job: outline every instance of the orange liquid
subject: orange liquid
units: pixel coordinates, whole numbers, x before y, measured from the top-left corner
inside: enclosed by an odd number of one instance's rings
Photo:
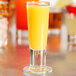
[[[47,6],[40,6],[36,5],[32,6],[33,5],[28,5],[27,9],[28,17],[28,23],[29,37],[30,47],[34,50],[44,50],[46,48],[47,40],[48,29],[49,15],[49,8],[51,7]]]

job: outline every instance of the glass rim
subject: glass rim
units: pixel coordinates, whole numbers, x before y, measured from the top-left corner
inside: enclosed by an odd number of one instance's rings
[[[50,5],[50,2],[48,1],[27,1],[27,5],[46,5],[44,6],[49,5]]]

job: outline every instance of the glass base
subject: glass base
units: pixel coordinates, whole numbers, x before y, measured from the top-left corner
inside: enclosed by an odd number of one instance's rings
[[[38,75],[46,74],[50,74],[52,72],[52,68],[47,66],[46,65],[46,49],[42,50],[34,50],[30,49],[30,66],[24,67],[23,71],[25,75],[32,74],[33,75],[37,74],[35,75],[40,74]]]
[[[48,35],[60,35],[61,30],[59,29],[49,29],[48,31]]]
[[[26,66],[28,67],[24,67],[23,71],[24,75],[31,75],[29,74],[34,75],[46,75],[44,74],[48,75],[46,74],[51,74],[52,70],[52,68],[47,66],[43,66],[39,67],[40,66],[33,66],[35,67],[31,66]]]
[[[16,34],[16,38],[17,44],[25,44],[23,45],[28,44],[29,44],[28,33],[27,29],[26,31],[24,30],[17,30]]]

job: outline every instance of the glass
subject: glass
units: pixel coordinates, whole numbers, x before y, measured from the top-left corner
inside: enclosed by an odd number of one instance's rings
[[[55,9],[55,7],[50,7],[49,20],[49,34],[60,34],[61,27],[62,23],[62,9]]]
[[[46,47],[47,41],[48,29],[49,15],[49,7],[50,9],[49,4],[48,2],[39,2],[31,1],[33,2],[28,2],[27,5],[27,11],[28,25],[29,36],[30,50],[30,66],[29,67],[25,67],[24,69],[24,73],[27,74],[48,74],[53,71],[52,70],[50,67],[46,66]]]
[[[22,43],[25,42],[26,37],[28,41],[28,30],[27,17],[26,4],[26,3],[28,0],[17,0],[15,1],[16,9],[16,25],[17,33],[17,37],[19,42],[22,41]],[[33,0],[36,1],[38,0]],[[32,0],[29,0],[30,1]]]
[[[72,3],[72,4],[66,7],[66,10],[65,19],[68,32],[68,36],[69,46],[71,43],[71,45],[76,47],[76,3]]]
[[[27,29],[28,29],[27,24],[27,19],[26,6],[26,0],[16,0],[15,3],[16,9],[15,7],[16,11],[16,23],[17,37],[17,42],[20,43],[20,41],[22,45],[23,43],[24,42],[26,37],[28,37],[28,36],[27,32],[28,34]]]
[[[0,1],[0,49],[8,47],[7,46],[7,41],[8,29],[8,1]]]

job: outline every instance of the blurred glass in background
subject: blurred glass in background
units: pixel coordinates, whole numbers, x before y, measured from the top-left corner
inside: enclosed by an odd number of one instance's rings
[[[67,6],[66,9],[65,20],[68,32],[68,41],[69,49],[71,49],[72,50],[74,46],[74,50],[76,50],[76,2],[72,2],[71,5]]]
[[[8,0],[0,0],[0,48],[6,48],[7,47],[7,43],[8,37],[7,39],[8,33]]]
[[[60,9],[50,8],[49,21],[49,33],[52,34],[59,34],[61,29],[62,23],[62,9]]]
[[[49,21],[49,29],[48,33],[51,34],[60,35],[61,31],[61,28],[64,23],[63,24],[64,18],[64,10],[67,5],[70,5],[68,4],[72,1],[70,0],[51,0],[50,3],[50,8]]]
[[[66,7],[67,11],[65,15],[65,19],[68,31],[68,35],[70,36],[71,35],[76,35],[76,4],[71,3],[73,4]]]
[[[27,1],[39,1],[37,0],[15,0],[16,11],[15,9],[16,13],[16,27],[17,37],[17,41],[19,44],[23,44],[27,43],[28,37],[28,26],[27,19],[27,15],[26,11],[27,13],[26,6]]]
[[[26,7],[26,0],[15,0],[16,10],[16,24],[17,36],[20,38],[21,35],[25,35],[24,36],[25,39],[26,32],[24,31],[27,31],[28,27],[27,29],[28,26],[27,24],[27,20]],[[23,34],[23,33],[24,33],[25,34]],[[22,37],[23,37],[23,36],[22,36]]]

